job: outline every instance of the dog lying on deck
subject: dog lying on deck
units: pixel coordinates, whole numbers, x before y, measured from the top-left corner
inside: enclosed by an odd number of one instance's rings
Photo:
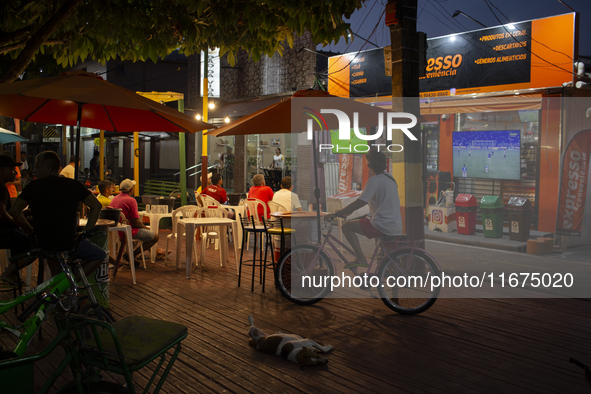
[[[306,366],[327,365],[328,359],[320,356],[318,352],[326,353],[332,349],[331,345],[324,346],[310,339],[303,338],[294,334],[277,333],[272,335],[267,335],[262,331],[254,326],[254,320],[250,314],[248,318],[250,326],[248,333],[250,337],[249,344],[258,350],[270,354],[279,355],[288,360],[300,364],[300,368]]]

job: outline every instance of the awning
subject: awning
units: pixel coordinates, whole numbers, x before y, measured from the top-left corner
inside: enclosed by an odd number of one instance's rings
[[[537,110],[541,109],[542,99],[542,94],[532,94],[530,95],[506,96],[475,98],[465,97],[460,99],[422,102],[420,106],[422,114],[426,115],[431,114],[442,114],[465,113],[525,110]]]
[[[208,110],[208,119],[230,117],[242,117],[260,110],[285,99],[291,96],[287,96],[285,97],[276,97],[276,98],[260,100],[244,102],[226,103],[218,105],[212,110]]]

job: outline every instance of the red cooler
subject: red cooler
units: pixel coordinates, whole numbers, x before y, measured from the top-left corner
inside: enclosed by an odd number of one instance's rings
[[[473,195],[467,194],[458,194],[458,195],[455,201],[457,224],[457,232],[460,234],[471,235],[475,233],[476,221],[477,202]]]

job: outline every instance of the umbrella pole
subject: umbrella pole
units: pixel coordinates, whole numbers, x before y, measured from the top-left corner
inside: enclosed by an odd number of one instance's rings
[[[80,154],[80,143],[81,137],[80,132],[81,134],[80,125],[81,127],[82,106],[85,105],[81,103],[77,103],[77,124],[76,137],[75,154],[76,158],[74,166],[75,170],[74,179],[78,180],[79,165],[80,159],[79,152]]]
[[[313,142],[312,140],[314,174],[315,182],[314,195],[316,199],[317,215],[317,227],[318,245],[320,245],[321,239],[320,215],[320,202],[319,204],[320,196],[320,190],[318,184],[318,173],[316,143],[316,132],[313,132]]]

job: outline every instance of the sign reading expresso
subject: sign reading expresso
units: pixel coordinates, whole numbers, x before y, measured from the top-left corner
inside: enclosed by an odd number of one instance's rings
[[[561,15],[478,30],[450,36],[428,39],[426,75],[420,79],[420,93],[422,97],[435,97],[534,88],[556,87],[573,80],[575,13]],[[384,60],[384,50],[376,49],[329,58],[329,93],[343,97],[364,97],[374,95],[391,95],[391,77],[386,75]]]

